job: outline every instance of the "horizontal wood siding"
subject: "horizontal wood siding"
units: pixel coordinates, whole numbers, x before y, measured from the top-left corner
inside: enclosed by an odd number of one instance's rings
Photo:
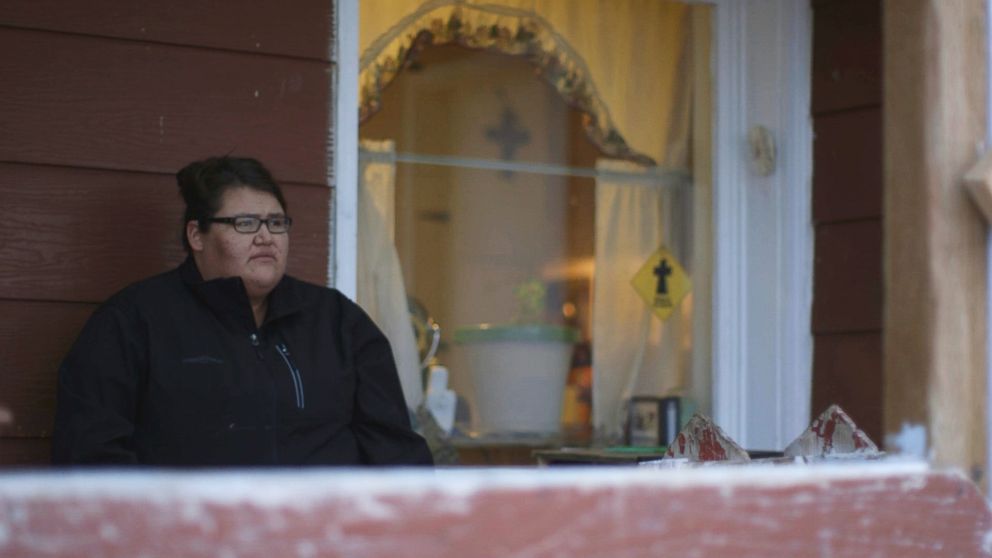
[[[820,114],[815,119],[816,140],[814,144],[814,183],[813,218],[816,223],[827,224],[856,219],[878,220],[882,212],[882,167],[879,163],[882,157],[881,107],[877,106],[847,111]]]
[[[841,333],[817,336],[814,367],[822,376],[832,380],[820,384],[813,394],[813,408],[821,410],[836,402],[841,403],[856,423],[864,428],[882,424],[884,409],[882,394],[882,383],[874,377],[882,367],[882,351],[881,334],[878,330],[861,333]],[[876,443],[882,444],[881,431],[867,431]]]
[[[814,19],[812,95],[812,108],[814,115],[866,106],[875,107],[880,105],[882,92],[881,5],[880,0],[813,0]]]
[[[882,295],[881,252],[882,233],[881,224],[878,219],[824,224],[817,227],[814,270],[817,287],[813,305],[813,333],[844,333],[881,330]]]
[[[51,434],[55,405],[55,390],[58,366],[85,322],[96,308],[95,304],[83,304],[0,300],[0,354],[4,354],[4,369],[0,377],[0,405],[8,409],[10,421],[6,424],[0,424],[0,436],[25,437],[43,437]]]
[[[0,15],[0,25],[133,40],[206,47],[212,49],[231,50],[306,58],[327,61],[329,53],[328,46],[332,21],[334,1],[255,2],[240,0],[212,0],[208,2],[89,0],[82,2],[67,2],[63,0],[5,0]]]
[[[814,132],[813,216],[815,229],[814,294],[812,324],[814,355],[812,410],[816,415],[832,403],[840,404],[876,443],[882,443],[882,312],[883,288],[882,265],[882,123],[884,110],[882,104],[881,2],[877,0],[813,0],[814,23],[812,97]]]
[[[0,464],[40,464],[48,461],[58,365],[96,305],[129,283],[171,269],[185,258],[180,242],[182,205],[174,175],[185,163],[212,155],[229,154],[258,157],[283,186],[294,222],[289,273],[322,285],[327,275],[330,190],[328,186],[331,106],[333,0],[302,0],[289,3],[240,2],[236,0],[156,2],[9,0],[0,13],[0,175],[0,204],[5,210],[0,229],[0,337]]]
[[[259,157],[280,180],[323,185],[327,172],[324,147],[328,133],[328,93],[330,76],[327,63],[166,45],[0,28],[0,74],[5,78],[0,92],[0,161],[30,162],[82,167],[145,171],[171,174],[190,161],[207,155],[229,153]]]

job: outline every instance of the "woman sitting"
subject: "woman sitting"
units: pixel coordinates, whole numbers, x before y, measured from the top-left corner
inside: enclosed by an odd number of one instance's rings
[[[310,284],[285,275],[292,222],[281,189],[258,160],[222,156],[192,163],[176,174],[185,205],[183,243],[189,255],[178,268],[132,285],[112,297],[93,314],[60,368],[53,454],[55,463],[133,463],[155,465],[377,465],[432,464],[431,455],[423,439],[412,430],[388,340],[361,309],[336,290]]]

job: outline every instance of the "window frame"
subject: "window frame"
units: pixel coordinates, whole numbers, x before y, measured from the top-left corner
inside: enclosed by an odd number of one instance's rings
[[[812,375],[811,303],[812,299],[813,232],[811,215],[812,149],[810,102],[812,19],[810,4],[791,0],[711,0],[687,2],[714,5],[714,70],[713,229],[714,253],[711,345],[713,418],[734,440],[751,449],[782,449],[809,424]],[[331,46],[334,69],[329,137],[333,139],[328,161],[328,182],[334,186],[330,204],[328,283],[353,299],[355,295],[357,251],[359,0],[335,0],[334,39]],[[753,171],[747,133],[758,125],[770,130],[777,151],[773,173],[764,177]]]

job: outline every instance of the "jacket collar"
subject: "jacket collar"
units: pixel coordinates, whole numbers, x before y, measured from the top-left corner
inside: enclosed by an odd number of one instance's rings
[[[199,298],[216,313],[222,316],[231,316],[247,321],[254,329],[254,320],[249,299],[241,277],[232,277],[204,280],[192,256],[187,256],[186,260],[179,266],[178,271],[183,283]],[[305,304],[296,279],[285,274],[269,295],[268,307],[263,326],[276,320],[300,311]]]

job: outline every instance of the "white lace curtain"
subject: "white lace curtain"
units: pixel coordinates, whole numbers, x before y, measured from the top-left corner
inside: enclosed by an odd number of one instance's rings
[[[663,245],[681,262],[691,263],[691,243],[688,225],[691,219],[691,189],[684,183],[654,184],[640,183],[622,179],[618,173],[633,174],[643,172],[642,168],[629,162],[601,160],[596,167],[601,174],[596,183],[595,243],[595,273],[592,317],[593,359],[593,424],[598,435],[606,442],[618,442],[626,414],[625,402],[635,395],[688,394],[688,387],[692,385],[692,294],[662,323],[631,285],[632,278],[657,249]]]
[[[392,141],[361,141],[362,149],[382,156],[362,160],[360,178],[358,208],[358,253],[356,302],[369,314],[390,341],[407,405],[411,409],[416,409],[424,399],[418,354],[408,307],[402,271],[393,238],[395,177],[394,146]]]

